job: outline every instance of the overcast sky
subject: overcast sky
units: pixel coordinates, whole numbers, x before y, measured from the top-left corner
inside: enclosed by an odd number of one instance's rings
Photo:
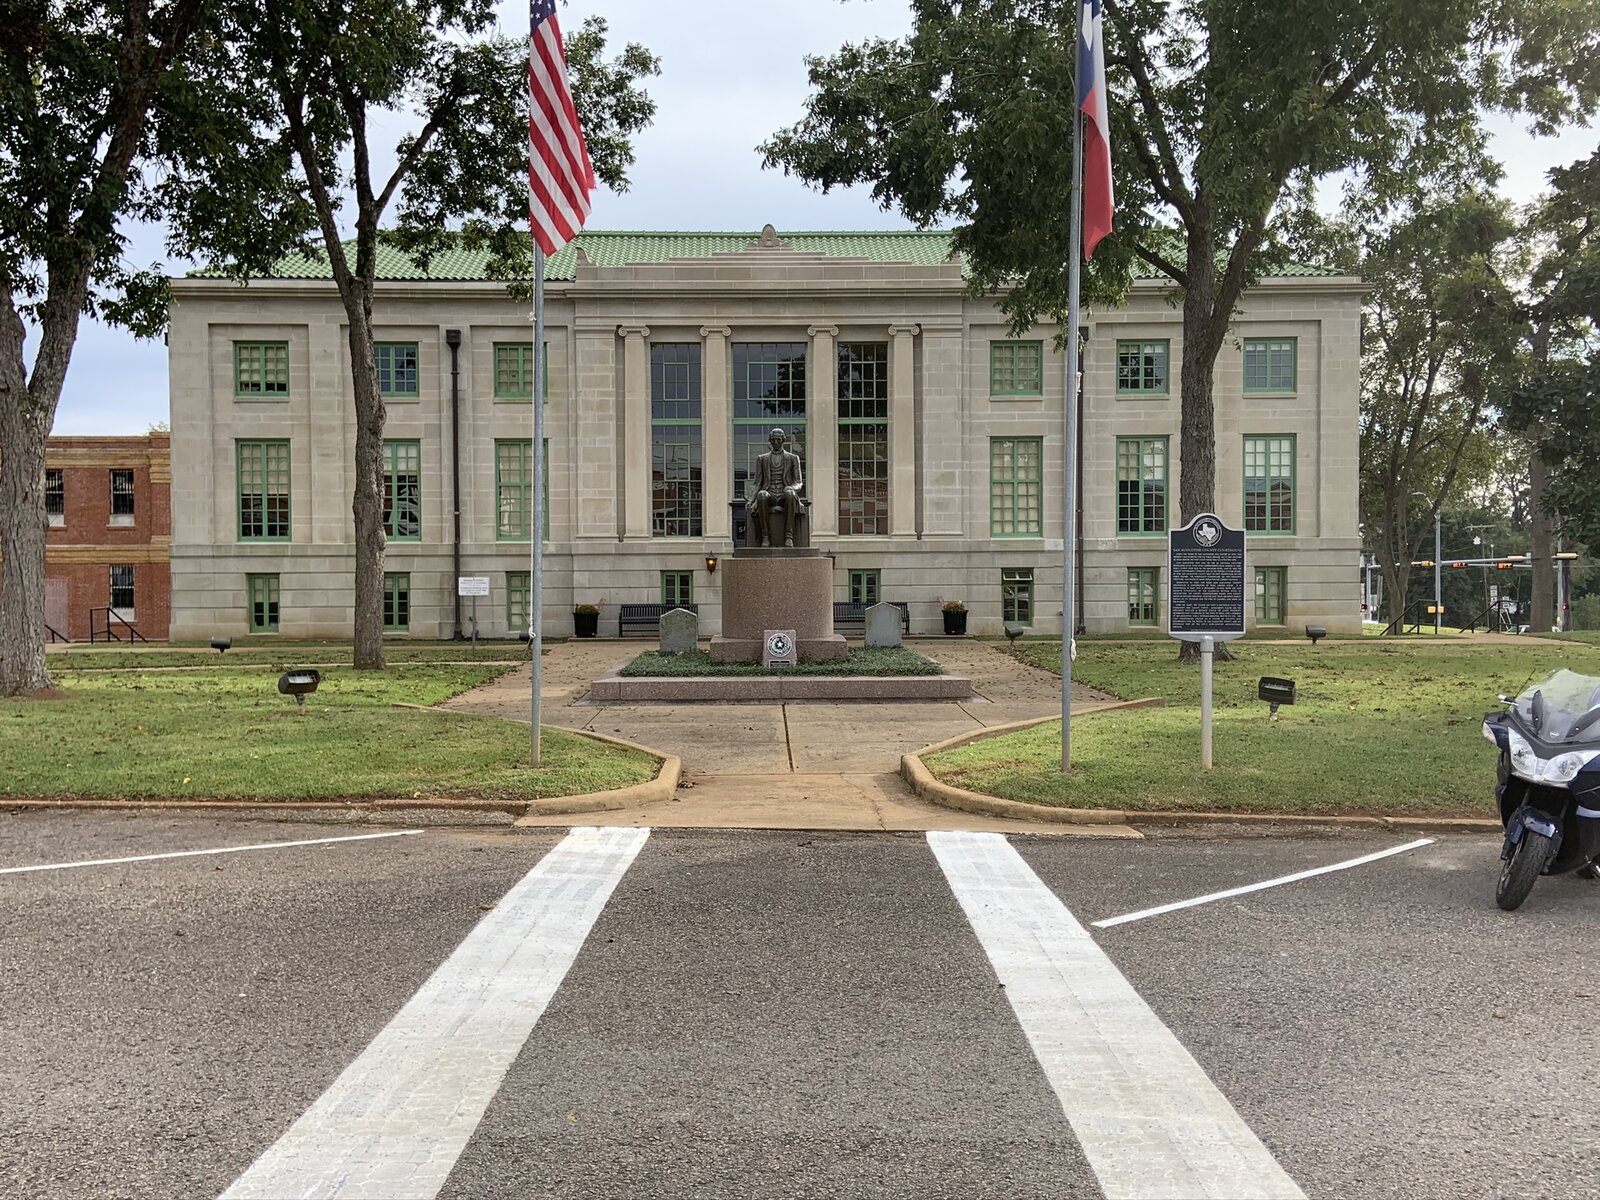
[[[702,0],[691,8],[652,0],[574,0],[561,13],[563,29],[574,29],[593,11],[606,15],[613,43],[640,41],[661,58],[663,73],[648,85],[658,104],[655,124],[636,139],[637,160],[626,195],[598,192],[588,227],[596,229],[757,230],[771,222],[779,231],[889,229],[905,226],[895,214],[882,212],[861,189],[821,196],[780,171],[762,171],[755,147],[773,132],[798,120],[807,91],[804,56],[830,53],[844,43],[874,36],[900,36],[910,28],[909,8],[903,0],[792,0],[782,5],[741,0]],[[168,414],[166,348],[86,321],[78,339],[55,423],[57,435],[141,434]],[[1531,140],[1512,122],[1498,122],[1496,148],[1507,164],[1506,193],[1520,202],[1541,189],[1544,171],[1592,153],[1597,135],[1580,129],[1555,140]],[[159,235],[147,232],[135,239],[130,258],[144,263],[161,257]],[[525,36],[527,4],[500,3],[505,30]]]

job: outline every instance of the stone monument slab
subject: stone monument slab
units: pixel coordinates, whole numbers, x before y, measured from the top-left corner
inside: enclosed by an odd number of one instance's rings
[[[865,609],[865,645],[869,647],[898,647],[902,645],[902,614],[899,608],[889,602],[880,602]]]
[[[660,650],[664,653],[687,653],[697,650],[698,632],[698,617],[696,613],[683,608],[675,608],[663,614],[660,620]]]

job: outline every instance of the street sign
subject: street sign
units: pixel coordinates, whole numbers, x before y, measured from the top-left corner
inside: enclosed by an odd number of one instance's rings
[[[458,596],[468,597],[485,596],[490,595],[490,577],[458,577]]]
[[[1169,583],[1168,625],[1170,637],[1193,642],[1208,637],[1219,641],[1240,637],[1245,633],[1245,532],[1228,528],[1216,514],[1204,513],[1193,519],[1186,527],[1169,531],[1168,579]]]

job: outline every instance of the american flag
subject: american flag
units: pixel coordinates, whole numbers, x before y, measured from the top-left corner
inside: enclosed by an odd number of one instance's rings
[[[1083,242],[1085,260],[1089,258],[1098,242],[1111,231],[1114,211],[1105,74],[1102,0],[1081,0],[1077,77],[1077,100],[1084,117]]]
[[[564,49],[555,13],[555,0],[530,0],[529,101],[529,210],[533,238],[547,256],[573,240],[591,211],[590,194],[597,183],[568,85]]]

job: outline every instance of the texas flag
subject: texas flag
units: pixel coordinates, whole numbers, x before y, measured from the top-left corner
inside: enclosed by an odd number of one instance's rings
[[[1085,259],[1089,258],[1098,242],[1111,231],[1113,219],[1113,197],[1105,73],[1102,0],[1082,0],[1080,17],[1077,75],[1077,95],[1079,108],[1084,115],[1083,250]]]

